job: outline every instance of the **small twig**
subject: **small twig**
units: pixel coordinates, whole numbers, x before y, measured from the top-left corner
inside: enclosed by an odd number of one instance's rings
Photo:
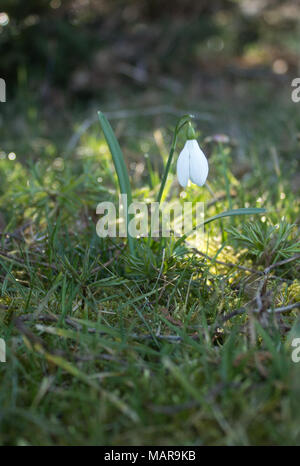
[[[234,317],[238,315],[240,315],[246,313],[246,308],[244,307],[240,307],[242,308],[237,309],[226,315],[222,317],[222,323],[224,323]]]
[[[271,270],[279,266],[284,265],[293,261],[300,259],[300,253],[292,257],[284,260],[282,260],[276,263],[271,265],[264,270],[264,274],[268,274]]]
[[[8,239],[11,238],[20,239],[22,238],[20,234],[24,230],[29,226],[33,224],[32,223],[30,220],[23,225],[16,229],[15,231],[11,232],[0,232],[0,236],[4,236]]]
[[[15,320],[16,326],[20,327],[20,323],[26,321],[31,321],[36,320],[44,322],[58,322],[58,317],[52,315],[42,314],[36,317],[33,313],[29,314],[25,314],[19,317]],[[155,335],[155,338],[172,342],[179,342],[183,340],[182,336],[176,335]],[[146,340],[153,339],[153,335],[149,334],[143,334],[131,333],[127,335],[132,338],[137,339]],[[73,321],[73,319],[67,317],[65,319],[65,323],[75,328],[77,331],[81,331],[84,327],[80,325]],[[105,335],[105,332],[99,332],[94,328],[87,327],[88,334],[89,333],[97,334],[101,335]],[[199,337],[195,334],[196,335],[188,335],[189,337],[195,339]]]
[[[290,304],[286,306],[273,309],[268,309],[268,311],[266,312],[273,313],[280,313],[292,310],[293,309],[299,307],[300,309],[300,301],[296,303]],[[246,313],[247,311],[246,307],[242,307],[238,309],[237,309],[226,315],[222,317],[222,323],[224,323],[234,317],[238,315],[241,315]],[[253,298],[247,305],[249,304],[257,298]]]
[[[293,309],[299,307],[300,309],[300,302],[297,302],[283,307],[275,308],[274,310],[270,309],[267,311],[271,313],[273,312],[276,313],[280,313],[292,310]]]
[[[232,263],[226,263],[222,261],[213,258],[195,248],[191,249],[197,254],[217,264],[230,268],[235,268],[254,274],[262,276],[266,276],[268,273],[268,268],[262,271],[246,267],[238,264]],[[280,277],[276,275],[273,275],[268,277],[268,279],[275,279],[283,281],[286,281],[286,279],[282,277]],[[283,265],[283,263],[287,263],[286,261],[282,261],[279,263],[273,264],[275,265],[270,268],[274,268],[279,265]],[[289,261],[289,263],[292,259],[292,257]],[[297,260],[294,257],[293,260]]]
[[[258,271],[254,269],[253,269],[233,263],[226,263],[213,258],[195,248],[192,248],[193,251],[199,255],[217,264],[222,265],[226,267],[233,268],[237,268],[241,270],[249,272],[255,274],[264,275],[264,272],[262,271]]]
[[[263,311],[273,312],[268,309],[267,297],[268,299],[267,292],[267,282],[270,277],[269,275],[271,270],[296,260],[300,258],[300,253],[290,258],[282,260],[265,268],[263,272],[264,274],[264,278],[261,282],[259,286],[257,291],[256,296],[257,307],[256,312],[261,314],[261,318],[266,323],[266,316]],[[277,312],[282,312],[280,311],[274,311]]]
[[[263,311],[263,305],[262,298],[262,294],[264,295],[266,291],[266,286],[268,278],[267,274],[264,279],[260,282],[257,290],[256,297],[257,307],[256,312],[260,313],[259,312]]]
[[[24,266],[25,265],[29,265],[23,259],[19,258],[12,257],[11,255],[7,253],[2,249],[0,249],[0,256],[1,256],[17,263]],[[34,259],[30,259],[30,263],[34,264],[39,265],[50,268],[56,271],[58,271],[57,267],[53,264],[51,264],[44,262],[39,261]]]

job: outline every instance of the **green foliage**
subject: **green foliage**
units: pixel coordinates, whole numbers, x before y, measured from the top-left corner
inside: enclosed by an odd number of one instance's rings
[[[128,207],[132,202],[131,186],[130,183],[127,170],[122,152],[119,144],[112,129],[110,124],[105,116],[102,112],[98,111],[98,116],[101,126],[103,132],[107,143],[111,153],[118,179],[120,191],[120,194],[126,196],[126,202],[124,208],[127,227],[130,219],[128,213]],[[128,241],[130,249],[131,254],[134,255],[135,253],[135,240],[130,235],[127,228]]]
[[[176,181],[174,162],[170,166],[163,197],[169,200],[180,199],[206,202],[204,239],[201,244],[189,244],[188,240],[176,245],[177,238],[139,238],[134,258],[122,239],[100,239],[95,232],[97,203],[103,200],[117,201],[118,193],[113,162],[98,122],[91,125],[72,149],[66,150],[73,132],[86,117],[73,107],[67,109],[67,116],[42,113],[44,108],[28,94],[24,100],[4,105],[0,159],[0,335],[7,343],[7,364],[0,364],[0,445],[7,445],[272,445],[299,445],[299,365],[291,362],[291,342],[299,333],[299,244],[297,223],[299,219],[298,144],[296,137],[300,122],[293,105],[282,105],[286,98],[271,99],[274,89],[256,83],[239,84],[239,90],[250,96],[233,110],[232,102],[200,101],[198,110],[211,116],[210,120],[196,120],[195,126],[207,135],[236,128],[237,140],[230,152],[212,142],[206,145],[200,136],[199,141],[210,162],[209,189],[188,186],[183,197]],[[150,202],[157,199],[167,155],[176,120],[173,114],[144,117],[144,100],[139,106],[142,113],[123,122],[114,123],[132,183],[133,198]],[[131,109],[137,102],[131,92],[126,103]],[[252,206],[265,210],[264,216],[257,216],[258,210],[248,210]],[[263,269],[272,264],[267,281]],[[286,259],[291,262],[281,265],[276,262]],[[275,146],[278,160],[271,157]],[[123,101],[117,108],[128,108]],[[17,158],[7,157],[12,150]],[[159,133],[159,145],[153,135]]]
[[[228,228],[227,230],[230,234],[232,239],[240,246],[246,249],[245,256],[253,259],[255,263],[267,266],[279,261],[290,258],[295,255],[300,253],[300,243],[296,238],[296,225],[288,224],[284,219],[278,223],[280,224],[273,225],[268,222],[261,222],[245,223],[239,228]]]
[[[92,90],[100,92],[108,86],[115,87],[115,80],[120,80],[118,62],[133,67],[143,64],[141,69],[154,74],[158,78],[167,72],[176,75],[185,67],[197,68],[199,64],[214,74],[218,62],[228,61],[225,71],[236,72],[230,57],[241,58],[251,65],[254,54],[259,57],[258,63],[269,67],[273,59],[272,49],[278,47],[277,55],[287,50],[292,58],[297,49],[298,40],[297,17],[282,14],[285,5],[288,12],[291,0],[275,3],[269,0],[264,6],[257,5],[250,14],[243,2],[222,1],[198,2],[191,0],[172,2],[172,9],[156,0],[145,2],[137,0],[124,1],[78,2],[74,0],[1,0],[1,11],[8,15],[9,22],[0,28],[0,45],[2,50],[1,73],[10,83],[10,88],[17,84],[36,89],[42,83],[41,94],[49,86],[57,86],[64,91],[77,92],[90,97]],[[275,23],[282,34],[278,34]],[[243,67],[238,73],[243,73]]]

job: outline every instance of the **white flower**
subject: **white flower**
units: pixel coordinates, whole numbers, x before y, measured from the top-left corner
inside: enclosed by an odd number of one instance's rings
[[[177,161],[177,174],[178,180],[181,186],[185,188],[187,186],[189,178],[194,184],[199,186],[203,186],[207,178],[209,169],[207,160],[204,154],[200,148],[196,139],[188,139],[185,144],[183,149],[180,154]]]

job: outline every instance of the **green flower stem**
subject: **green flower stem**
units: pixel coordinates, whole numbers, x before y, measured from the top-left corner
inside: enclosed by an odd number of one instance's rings
[[[184,116],[180,118],[176,125],[174,133],[171,147],[169,155],[166,166],[164,172],[163,177],[158,195],[157,200],[158,203],[160,204],[165,186],[166,182],[170,169],[174,153],[176,148],[177,140],[178,135],[180,131],[186,124],[190,122],[190,115],[184,115]]]

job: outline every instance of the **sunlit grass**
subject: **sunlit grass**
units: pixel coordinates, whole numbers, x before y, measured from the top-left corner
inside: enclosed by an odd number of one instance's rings
[[[272,122],[256,121],[249,107],[248,119],[236,119],[240,138],[225,147],[221,157],[218,144],[210,142],[205,147],[211,166],[208,189],[187,186],[184,197],[177,183],[173,164],[164,193],[165,198],[206,202],[205,218],[213,217],[227,210],[254,207],[267,209],[263,216],[222,218],[207,225],[201,244],[176,243],[175,238],[137,241],[135,258],[121,239],[101,239],[96,234],[96,205],[103,200],[118,202],[118,184],[111,157],[97,122],[91,125],[69,154],[64,151],[73,130],[63,139],[46,133],[33,114],[25,120],[35,137],[14,142],[14,128],[6,128],[0,160],[0,204],[1,220],[0,272],[1,278],[0,321],[1,337],[7,341],[8,363],[0,365],[0,444],[103,444],[107,445],[128,444],[217,444],[236,445],[259,444],[299,444],[299,365],[291,362],[291,337],[300,333],[297,306],[275,318],[271,310],[299,303],[299,260],[298,255],[299,186],[294,187],[297,141],[290,140],[284,153],[281,145],[286,136],[278,133],[279,122],[271,108]],[[154,201],[157,197],[175,122],[169,115],[163,125],[151,120],[131,119],[129,132],[121,125],[118,129],[135,199]],[[229,129],[217,114],[213,123],[195,123],[207,134]],[[286,109],[279,117],[291,130],[290,110]],[[259,305],[258,295],[262,297],[262,317],[254,313]],[[259,287],[268,276],[265,293]],[[244,132],[251,125],[248,139]],[[26,157],[30,148],[33,157]],[[181,148],[185,141],[179,138]]]

